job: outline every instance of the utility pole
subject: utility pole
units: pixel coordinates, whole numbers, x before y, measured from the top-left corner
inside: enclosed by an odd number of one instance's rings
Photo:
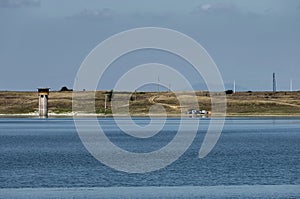
[[[106,114],[107,106],[107,94],[105,94],[105,99],[104,108]]]
[[[293,89],[293,81],[294,80],[290,79],[290,90],[292,93]]]
[[[158,75],[158,92],[160,92],[160,80]]]
[[[234,79],[233,86],[233,93],[237,92],[236,91],[236,83]]]
[[[276,90],[276,80],[275,73],[273,73],[273,91],[275,94]]]

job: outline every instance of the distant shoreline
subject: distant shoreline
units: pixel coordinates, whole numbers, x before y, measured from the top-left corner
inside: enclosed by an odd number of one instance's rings
[[[141,114],[135,114],[131,115],[125,114],[102,114],[84,113],[80,114],[66,113],[59,113],[61,114],[53,113],[49,113],[48,118],[74,118],[72,117],[79,118],[111,118],[115,117],[128,118],[132,117],[133,118],[141,118],[145,117],[160,118],[211,118],[211,116],[202,115],[198,115],[180,114],[168,114],[168,116],[155,114],[157,115]],[[252,115],[250,114],[228,114],[224,117],[228,118],[239,117],[237,118],[247,117],[251,118],[252,117],[259,117],[263,118],[270,117],[281,117],[285,118],[292,117],[300,117],[300,114],[289,115],[287,114],[277,114],[279,115],[271,114]],[[39,118],[39,117],[38,113],[27,113],[22,114],[0,114],[0,118]],[[214,117],[217,118],[219,117]]]
[[[176,94],[171,92],[133,92],[129,102],[123,102],[129,96],[123,92],[113,92],[112,99],[118,107],[116,108],[118,117],[149,117],[149,110],[154,105],[159,105],[163,106],[168,117],[187,117],[192,116],[187,114],[180,114],[192,109],[211,111],[211,100],[209,91],[198,91],[194,92],[176,92]],[[227,117],[300,117],[300,91],[288,92],[252,92],[238,92],[226,95],[227,107]],[[37,92],[5,91],[0,91],[0,117],[38,117],[38,107],[39,105]],[[49,117],[74,117],[73,107],[73,92],[69,91],[63,92],[53,91],[49,93],[49,100],[48,104],[49,110]],[[108,96],[111,91],[93,91],[94,97],[89,97],[91,91],[85,92],[80,92],[83,98],[81,106],[81,110],[85,111],[85,105],[90,104],[95,104],[95,114],[87,113],[81,113],[76,115],[78,117],[112,117],[111,102],[107,98],[107,105],[105,109],[105,96]],[[192,105],[181,107],[178,99],[188,102],[196,94],[199,106],[198,108]],[[158,112],[157,115],[152,115],[152,117],[165,117]],[[88,106],[85,112],[94,112]],[[129,109],[130,114],[122,114],[128,112]]]

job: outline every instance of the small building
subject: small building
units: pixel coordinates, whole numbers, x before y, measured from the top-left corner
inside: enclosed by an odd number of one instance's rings
[[[48,101],[49,89],[51,88],[38,88],[39,102],[39,117],[43,118],[47,118],[48,116]]]

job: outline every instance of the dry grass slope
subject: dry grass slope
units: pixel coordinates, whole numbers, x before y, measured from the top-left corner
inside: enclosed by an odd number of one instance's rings
[[[227,96],[227,114],[231,116],[253,115],[251,116],[269,115],[300,116],[300,92],[279,92],[275,93],[269,92],[239,92]],[[154,92],[137,92],[130,97],[130,94],[126,93],[115,93],[112,99],[116,105],[116,110],[113,111],[122,114],[129,108],[131,114],[136,115],[143,115],[148,114],[151,106],[155,104],[163,106],[168,114],[180,114],[183,109],[183,113],[188,109],[196,107],[189,106],[181,107],[178,98],[188,103],[191,93],[187,92],[178,93],[162,92],[158,93]],[[0,114],[9,114],[28,113],[38,111],[38,96],[37,92],[25,92],[3,91],[0,94]],[[50,92],[49,99],[49,111],[55,113],[63,113],[72,112],[72,92]],[[95,100],[96,113],[104,113],[104,103],[106,91],[97,91],[94,98],[86,98],[87,92],[82,92],[83,99],[80,104],[83,106],[93,102]],[[208,92],[200,91],[196,93],[200,109],[210,110],[210,97]],[[105,114],[111,113],[110,106],[110,102],[108,102],[108,109]],[[131,98],[127,104],[123,102],[125,98]]]

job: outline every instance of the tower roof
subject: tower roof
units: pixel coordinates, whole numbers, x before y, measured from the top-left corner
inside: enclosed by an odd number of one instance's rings
[[[49,89],[51,88],[38,88],[38,92],[41,93],[49,93]]]

